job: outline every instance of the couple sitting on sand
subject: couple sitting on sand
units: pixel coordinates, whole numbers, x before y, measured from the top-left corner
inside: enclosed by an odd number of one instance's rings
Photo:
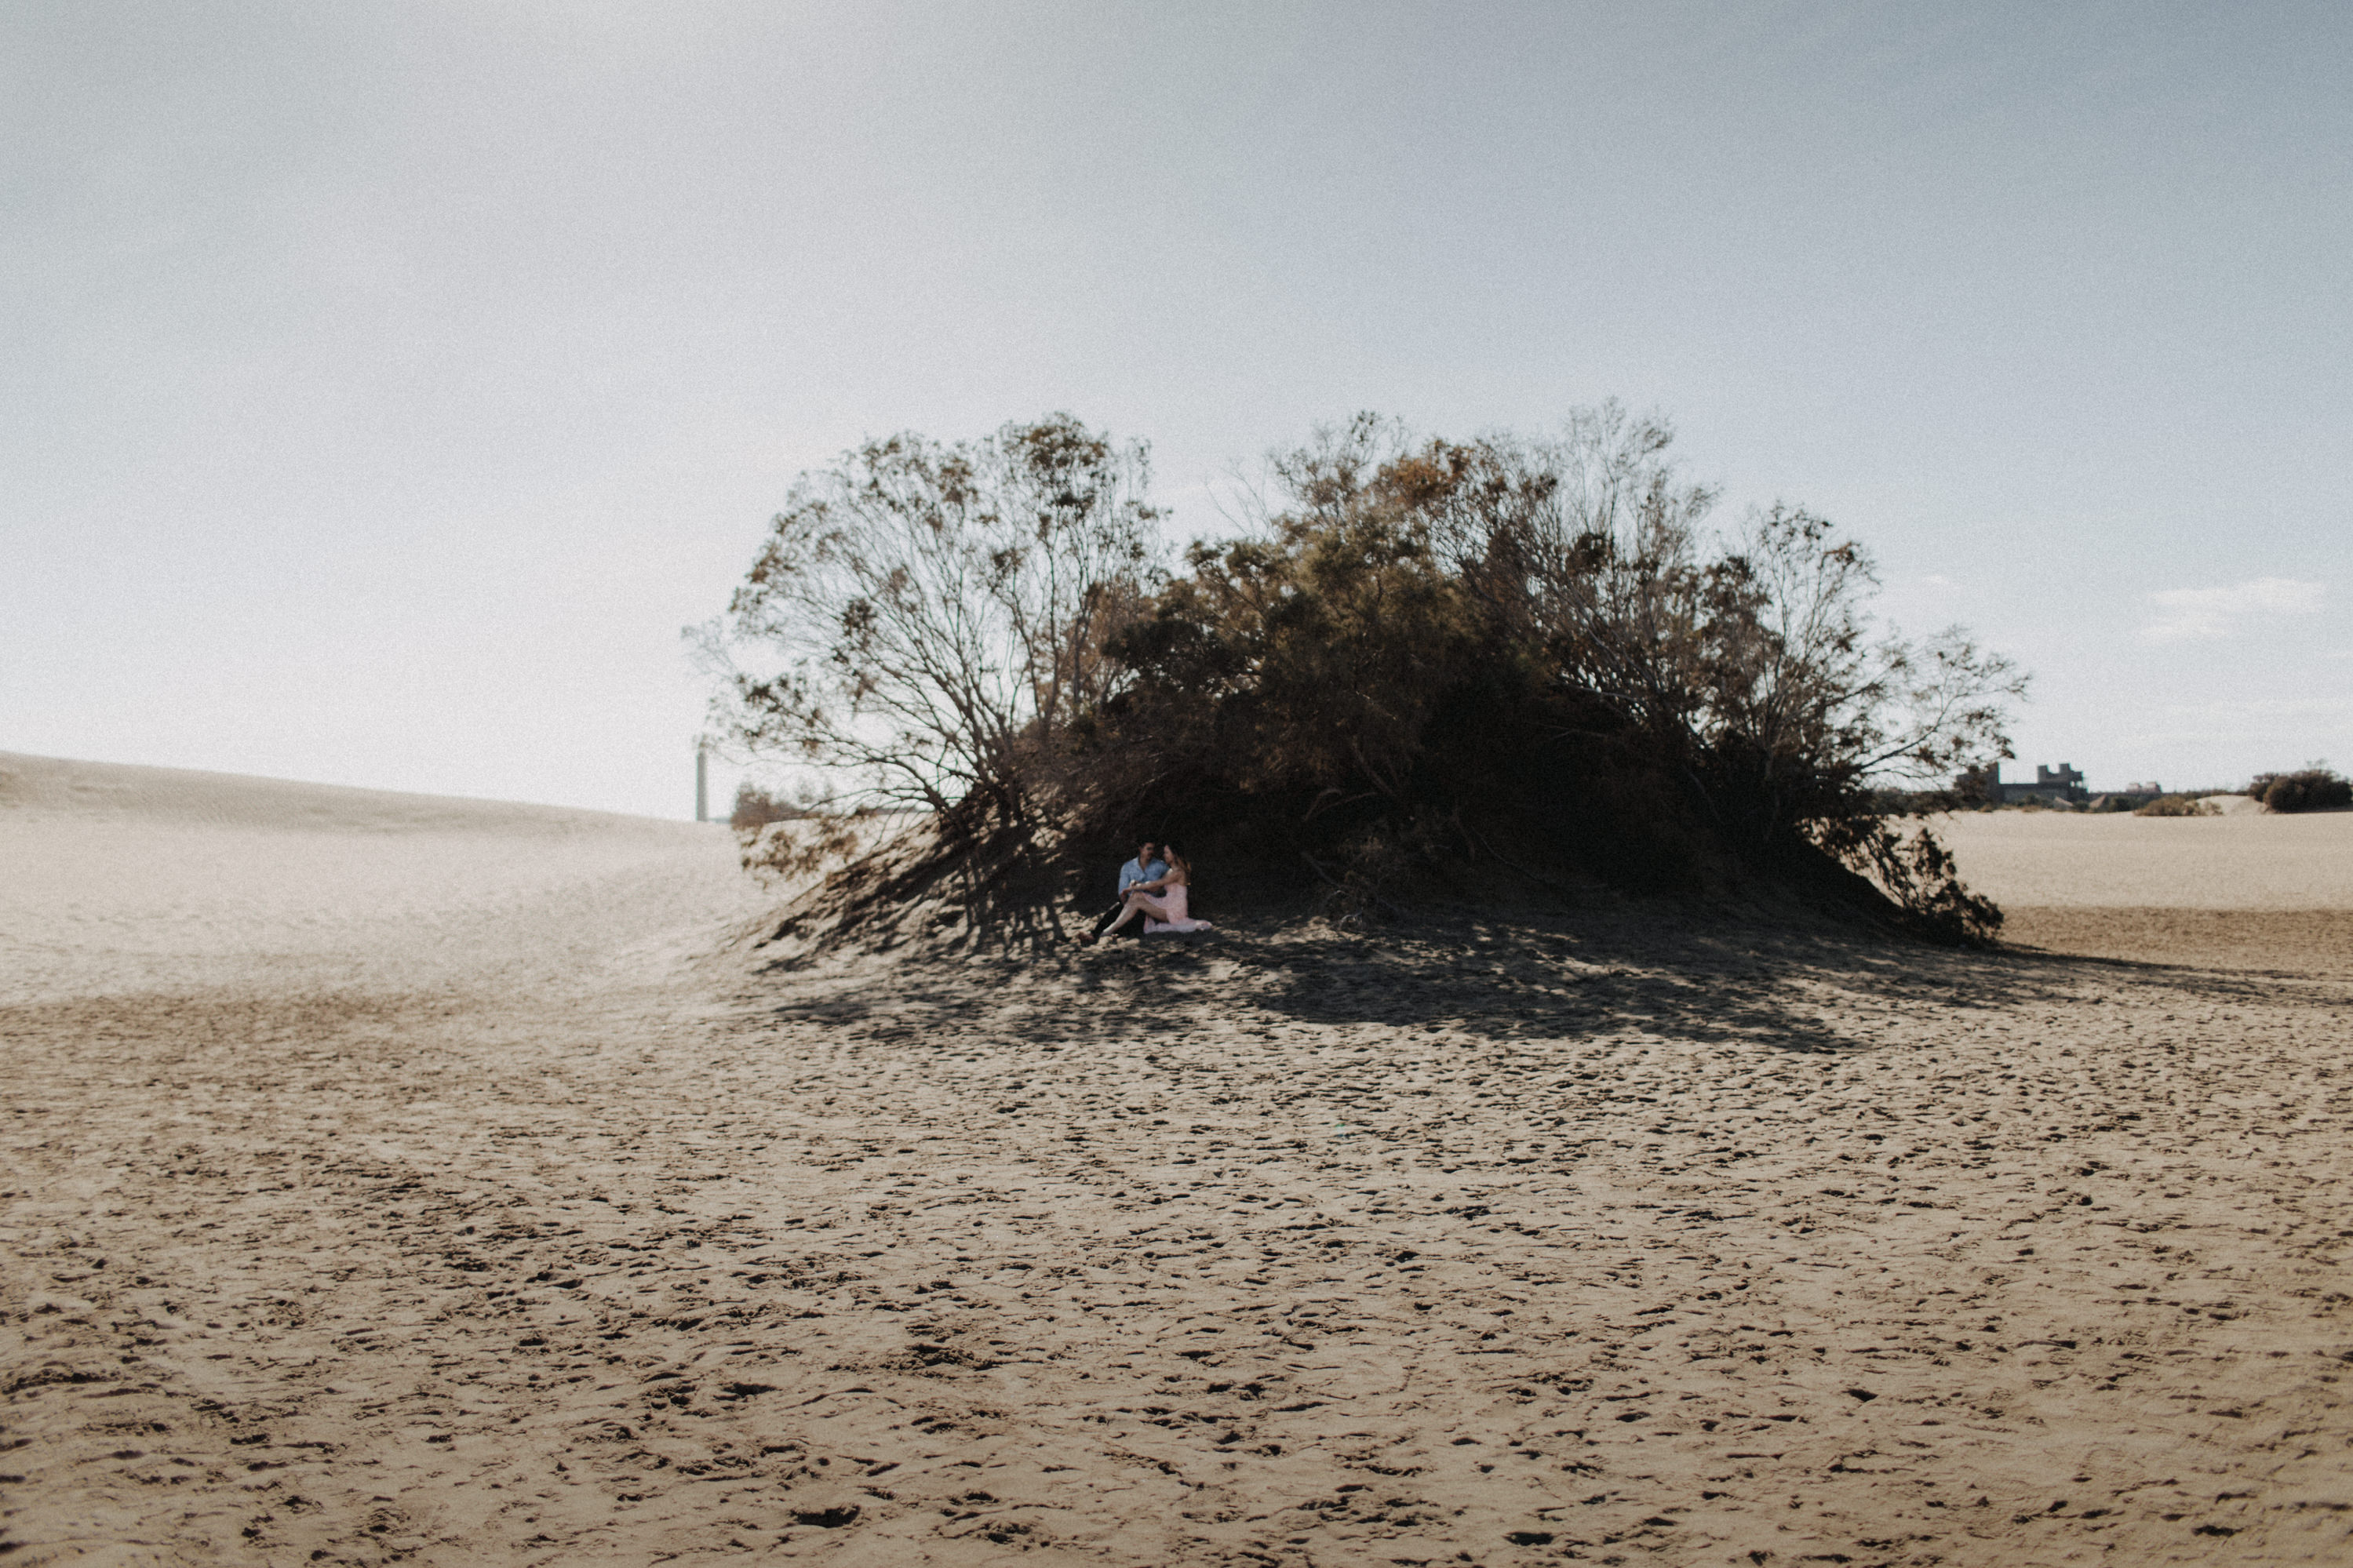
[[[1211,929],[1209,922],[1188,918],[1190,865],[1174,843],[1162,846],[1147,840],[1140,844],[1135,858],[1122,867],[1119,873],[1120,911],[1107,927],[1081,940],[1088,942],[1108,937],[1141,915],[1145,934],[1190,933]],[[1157,851],[1166,847],[1165,861]]]

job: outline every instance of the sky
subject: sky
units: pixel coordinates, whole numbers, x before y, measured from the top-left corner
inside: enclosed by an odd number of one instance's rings
[[[2220,785],[2353,751],[2353,12],[2336,5],[1113,5],[340,0],[338,5],[13,0],[0,29],[0,750],[688,816],[705,693],[680,632],[721,612],[797,473],[900,428],[955,439],[1056,409],[1150,443],[1176,536],[1219,530],[1222,478],[1362,409],[1442,435],[1555,428],[1570,409],[1612,397],[1673,420],[1689,477],[1723,488],[1722,521],[1782,499],[1826,515],[1876,552],[1887,616],[1915,633],[1961,621],[2034,673],[2009,776],[2068,761],[2103,785]]]

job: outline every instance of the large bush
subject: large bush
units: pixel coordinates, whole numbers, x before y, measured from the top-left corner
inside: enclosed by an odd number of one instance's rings
[[[1079,763],[1074,736],[1118,689],[1125,671],[1104,653],[1107,634],[1132,617],[1153,575],[1157,542],[1144,447],[1116,444],[1062,414],[952,446],[908,433],[867,444],[798,480],[723,621],[695,634],[723,680],[718,719],[735,744],[756,755],[797,760],[830,786],[816,803],[837,810],[910,805],[930,813],[966,852],[1019,857],[1064,823]],[[771,844],[831,844],[828,836],[767,839]]]
[[[1556,439],[1420,440],[1367,417],[1278,457],[1235,537],[1195,542],[1172,574],[1155,574],[1140,458],[1064,421],[1008,430],[968,454],[902,437],[804,481],[735,606],[734,646],[786,651],[783,675],[738,675],[731,693],[738,737],[756,746],[788,746],[928,805],[944,823],[983,815],[1050,855],[1113,846],[1134,826],[1219,847],[1219,865],[1312,880],[1348,915],[1395,906],[1481,867],[1535,881],[1591,873],[1636,888],[1698,889],[1761,879],[1898,910],[1918,928],[1957,939],[1990,936],[2000,912],[1961,887],[1941,846],[1886,813],[1890,789],[1926,809],[1965,760],[2006,754],[2002,706],[2023,681],[1956,631],[1912,644],[1873,625],[1870,557],[1809,512],[1778,506],[1724,536],[1706,526],[1715,498],[1674,469],[1668,427],[1609,407],[1578,415]],[[1047,447],[1079,481],[1045,483],[1031,469],[1031,430],[1056,431]],[[1034,574],[1057,573],[1058,592],[1018,617],[1005,607]],[[979,505],[981,489],[1069,502]]]
[[[1152,760],[1139,773],[1161,801],[1217,802],[1193,826],[1260,821],[1360,900],[1395,875],[1446,858],[1570,866],[1642,886],[1696,886],[1745,871],[1821,880],[1831,861],[1864,873],[1919,922],[1956,937],[1989,935],[1999,913],[1960,888],[1933,838],[1904,835],[1884,811],[1886,784],[1948,780],[1966,758],[2004,752],[2000,701],[2021,687],[2012,669],[1951,632],[1920,646],[1873,633],[1867,601],[1875,583],[1868,555],[1808,512],[1777,507],[1725,540],[1704,531],[1714,495],[1675,475],[1665,426],[1606,408],[1578,416],[1558,440],[1411,441],[1398,428],[1365,418],[1273,463],[1271,500],[1242,537],[1193,546],[1182,572],[1110,649],[1138,679],[1110,705],[1113,735]]]
[[[2274,813],[2289,813],[2353,807],[2353,782],[2317,763],[2290,773],[2258,773],[2246,793]]]

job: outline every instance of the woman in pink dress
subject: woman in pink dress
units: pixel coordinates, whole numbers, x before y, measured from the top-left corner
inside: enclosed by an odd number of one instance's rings
[[[1132,885],[1120,916],[1093,940],[1103,940],[1140,915],[1144,917],[1146,934],[1194,932],[1212,929],[1210,922],[1188,918],[1190,864],[1174,844],[1164,847],[1169,869],[1160,879]]]

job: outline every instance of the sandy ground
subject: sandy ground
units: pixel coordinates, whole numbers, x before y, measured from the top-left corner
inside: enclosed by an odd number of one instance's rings
[[[723,940],[757,905],[711,828],[0,757],[0,1542],[15,1563],[631,1563],[750,1557],[863,1563],[1253,1564],[2333,1563],[2353,1562],[2353,993],[2329,928],[2230,965],[2117,935],[2118,910],[2294,916],[2346,910],[2342,829],[2250,818],[2252,836],[2071,837],[1955,834],[1985,881],[2121,890],[2028,904],[2134,957],[1894,950],[1790,921],[1704,928],[1590,906],[1511,928],[1436,928],[1379,944],[1297,930],[1038,962],[764,970]],[[2196,905],[2115,870],[2116,849],[2219,843]]]
[[[2242,796],[2219,801],[2232,815],[2208,819],[2015,811],[1963,814],[1935,824],[1956,853],[1968,880],[1996,899],[2006,911],[2005,937],[2012,943],[2062,952],[2216,965],[2231,968],[2353,975],[2353,812],[2269,816]]]
[[[2286,911],[2353,909],[2353,813],[2337,812],[2285,816],[2243,811],[2227,816],[2171,818],[2050,812],[2005,811],[1961,814],[1936,819],[1932,826],[1954,847],[1966,878],[2009,908],[2167,907],[2184,910]]]

